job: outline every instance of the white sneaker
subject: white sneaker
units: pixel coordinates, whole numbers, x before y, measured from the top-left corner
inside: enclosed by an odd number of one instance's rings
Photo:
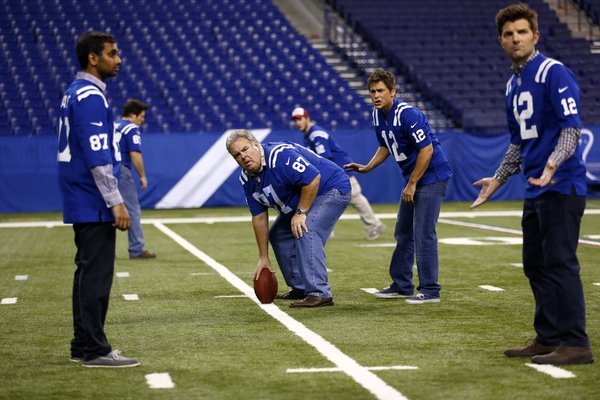
[[[381,223],[374,228],[370,229],[367,233],[366,240],[374,240],[378,239],[385,229],[385,225]]]

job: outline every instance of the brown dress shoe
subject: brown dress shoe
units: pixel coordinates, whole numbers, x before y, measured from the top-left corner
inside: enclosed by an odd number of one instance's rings
[[[135,256],[130,256],[130,259],[149,259],[156,258],[156,254],[147,250],[143,250],[139,255]]]
[[[551,346],[543,345],[539,343],[534,339],[529,341],[527,345],[523,347],[512,348],[505,350],[504,354],[508,357],[530,357],[539,355],[543,355],[551,353],[556,350],[558,346]]]
[[[310,307],[334,306],[333,297],[323,298],[317,296],[309,295],[302,300],[293,302],[289,306],[293,308]]]
[[[540,355],[532,357],[532,362],[536,364],[568,365],[569,364],[590,364],[594,362],[594,358],[590,347],[583,347],[565,346],[561,345],[556,350],[549,354],[545,355]]]
[[[295,290],[297,289],[293,289],[283,294],[277,294],[275,298],[275,299],[288,300],[300,300],[305,298],[306,297],[303,291]]]

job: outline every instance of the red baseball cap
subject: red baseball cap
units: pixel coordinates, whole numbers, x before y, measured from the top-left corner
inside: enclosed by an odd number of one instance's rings
[[[292,119],[296,119],[304,117],[308,117],[308,115],[309,115],[307,110],[301,107],[296,107],[292,112]]]

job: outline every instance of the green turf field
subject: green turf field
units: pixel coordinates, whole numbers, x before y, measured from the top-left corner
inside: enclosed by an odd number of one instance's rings
[[[397,299],[378,299],[360,288],[381,288],[389,284],[388,265],[392,250],[395,205],[375,205],[375,211],[386,216],[387,229],[381,239],[366,243],[359,219],[341,219],[327,248],[330,281],[336,306],[319,309],[290,309],[284,301],[263,308],[242,294],[251,292],[251,276],[257,261],[256,244],[249,219],[229,223],[220,217],[249,216],[245,208],[221,208],[186,210],[144,210],[146,246],[159,254],[157,260],[128,260],[126,233],[118,234],[116,272],[129,272],[129,277],[115,277],[106,329],[113,347],[141,360],[141,367],[118,370],[87,369],[68,361],[71,332],[70,300],[75,249],[71,227],[50,224],[61,219],[59,214],[0,215],[0,299],[17,298],[16,304],[0,304],[0,399],[393,399],[600,399],[600,370],[597,365],[563,367],[575,377],[555,378],[526,366],[527,359],[508,359],[501,354],[506,347],[522,344],[532,337],[533,298],[522,268],[511,264],[520,263],[521,246],[498,238],[519,238],[518,234],[489,230],[495,226],[519,231],[520,216],[480,216],[448,213],[469,211],[467,203],[445,203],[442,219],[477,224],[481,227],[439,223],[441,304],[408,305]],[[587,303],[588,334],[599,358],[600,348],[600,213],[584,216],[581,238],[598,244],[581,244],[578,251]],[[170,389],[151,389],[146,381],[146,374],[167,373],[175,386]],[[494,203],[482,207],[476,211],[520,211],[520,202]],[[47,226],[7,227],[7,223],[43,221]],[[485,245],[445,244],[444,240],[465,238]],[[600,210],[600,200],[588,201],[588,210]],[[139,301],[125,301],[123,294],[138,294]],[[504,292],[481,289],[480,284],[503,288]],[[27,275],[27,280],[15,280],[16,275]],[[281,292],[283,280],[278,270]]]

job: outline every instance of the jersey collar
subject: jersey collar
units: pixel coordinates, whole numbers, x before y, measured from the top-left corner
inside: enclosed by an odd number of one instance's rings
[[[104,92],[106,91],[106,83],[103,82],[99,79],[91,74],[88,73],[83,71],[79,71],[76,76],[77,79],[81,79],[90,81],[91,82],[97,86]]]
[[[518,65],[514,64],[511,66],[511,70],[516,74],[520,74],[528,63],[532,60],[539,54],[539,50],[535,50],[522,64]]]

